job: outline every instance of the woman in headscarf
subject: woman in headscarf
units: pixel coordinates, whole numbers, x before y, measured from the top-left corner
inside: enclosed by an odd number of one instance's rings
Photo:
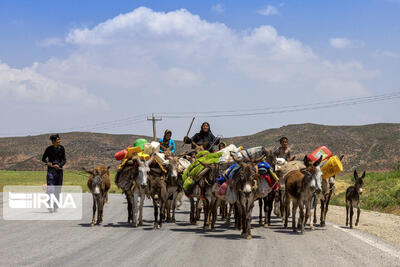
[[[213,147],[214,145],[218,145],[220,141],[220,138],[216,138],[212,133],[210,129],[210,126],[208,122],[204,122],[201,127],[201,128],[200,132],[195,134],[192,138],[187,137],[187,135],[184,139],[185,144],[192,144],[192,148],[195,149],[197,145],[198,146],[202,146],[205,150],[207,150],[211,152],[213,151]]]
[[[167,130],[169,129],[165,130],[164,137],[159,140],[160,146],[160,152],[168,153],[173,154],[175,151],[175,143],[173,139],[172,141],[172,134],[171,130]]]

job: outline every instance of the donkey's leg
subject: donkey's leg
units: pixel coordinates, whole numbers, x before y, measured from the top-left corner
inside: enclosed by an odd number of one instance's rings
[[[101,205],[102,205],[101,201],[101,197],[100,195],[96,195],[96,199],[97,211],[97,219],[96,224],[99,225],[101,224]]]
[[[305,229],[305,227],[308,219],[309,217],[310,219],[310,230],[315,230],[313,218],[312,220],[311,215],[311,203],[307,203],[306,212],[306,216],[303,224]],[[317,207],[314,207],[315,211]]]
[[[351,200],[350,213],[350,228],[353,228],[353,219],[352,221],[354,213],[353,208],[353,204]]]
[[[204,216],[204,222],[203,229],[205,230],[209,229],[209,217],[210,207],[210,203],[206,198],[203,202]]]
[[[349,209],[349,205],[350,205],[348,201],[346,201],[346,226],[348,226],[348,221]]]
[[[231,218],[232,212],[234,207],[233,204],[227,204],[229,203],[225,204],[228,206],[229,205],[228,211],[226,219],[226,222],[228,225],[229,226]]]
[[[317,204],[314,208],[313,219],[313,224],[316,224],[317,222],[317,208],[318,202]],[[321,212],[320,219],[321,221],[322,216],[323,202],[323,201],[324,200],[320,199]]]
[[[325,204],[326,204],[325,200],[321,199],[320,202],[321,207],[320,208],[320,213],[321,211],[320,218],[320,226],[323,227],[325,226],[324,214],[325,212]],[[316,220],[316,216],[314,216],[315,219],[314,223]],[[315,208],[315,212],[316,214],[316,210]]]
[[[162,200],[160,200],[160,213],[159,228],[163,227],[162,226],[162,221],[164,217],[165,219],[165,214],[164,214],[166,209],[165,208],[166,202]]]
[[[300,226],[301,224],[301,234],[304,234],[304,232],[306,221],[308,218],[309,217],[305,216],[304,207],[303,203],[300,203],[299,208],[299,218],[300,216],[299,221],[301,222]]]
[[[191,224],[195,224],[195,203],[193,198],[191,196],[190,199],[190,222]]]
[[[175,215],[176,205],[177,201],[175,197],[174,200],[172,202],[172,223],[176,223]]]
[[[298,204],[298,201],[297,200],[293,200],[292,203],[292,228],[293,232],[297,232],[296,221],[296,212]],[[287,217],[289,216],[288,211],[289,213],[289,207],[287,210]]]
[[[217,215],[218,206],[222,207],[222,205],[218,205],[219,200],[215,199],[212,201],[211,212],[211,231],[214,232],[215,230],[215,224],[218,214]]]
[[[127,203],[128,219],[128,224],[132,222],[133,218],[132,209],[132,201],[133,201],[131,197],[131,196],[126,193],[125,192]]]
[[[132,202],[132,225],[133,227],[137,227],[138,225],[137,218],[139,207],[139,190],[136,188],[133,193]]]
[[[159,214],[158,209],[158,205],[157,200],[156,202],[153,198],[153,202],[154,216],[154,224],[153,228],[156,229],[158,228],[158,214],[159,216],[158,212]]]
[[[95,222],[96,206],[96,200],[94,194],[92,194],[93,200],[93,205],[92,209],[93,213],[92,218],[91,226],[94,226]]]
[[[251,202],[249,209],[248,207],[248,210],[246,218],[247,239],[251,239],[252,238],[251,231],[251,225],[252,215],[252,211],[254,206],[254,202],[252,200],[252,204]]]
[[[143,225],[143,209],[145,197],[145,192],[138,192],[140,193],[140,197],[139,214],[139,221],[138,225],[141,226]]]
[[[360,211],[361,213],[360,208],[360,201],[358,201],[357,204],[357,218],[355,224],[355,226],[358,226],[359,223]]]
[[[262,225],[262,221],[263,215],[262,217],[263,213],[262,211],[263,205],[263,198],[259,198],[258,200],[259,208],[259,225]]]
[[[283,211],[286,213],[282,213],[282,217],[284,224],[284,228],[287,228],[288,224],[289,215],[290,205],[290,201],[288,197],[287,198],[286,196],[284,205],[281,206],[284,206]]]
[[[328,196],[326,200],[324,211],[323,218],[323,226],[325,226],[326,217],[328,210],[331,197],[332,193],[332,191],[331,191]]]
[[[275,193],[274,193],[269,193],[274,195],[268,196],[267,197],[267,202],[265,203],[266,209],[265,208],[267,219],[266,224],[267,222],[267,226],[270,226],[271,224],[271,216],[273,208],[273,206],[275,199]],[[264,226],[265,227],[266,227],[265,223]]]

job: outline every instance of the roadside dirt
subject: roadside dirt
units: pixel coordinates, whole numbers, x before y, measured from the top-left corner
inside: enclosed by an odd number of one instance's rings
[[[400,246],[400,216],[390,214],[382,213],[371,211],[361,210],[360,218],[360,222],[357,227],[353,226],[353,227],[377,236],[395,244]],[[335,206],[331,205],[328,212],[326,220],[340,225],[345,225],[346,213],[345,207]],[[319,223],[319,214],[320,208],[318,205],[317,210],[317,219]],[[353,222],[355,223],[356,213],[353,218]]]

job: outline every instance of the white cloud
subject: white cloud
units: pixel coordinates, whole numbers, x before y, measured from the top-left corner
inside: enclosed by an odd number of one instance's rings
[[[90,108],[96,107],[102,109],[106,108],[107,106],[106,102],[100,98],[90,94],[84,89],[66,84],[62,82],[50,79],[43,75],[36,72],[37,62],[31,67],[20,69],[12,68],[6,64],[0,62],[0,93],[3,97],[3,100],[13,101],[17,102],[21,101],[25,101],[30,103],[35,102],[42,104],[57,101],[58,105],[62,105],[64,103],[72,103],[86,106]]]
[[[400,53],[393,52],[391,51],[381,50],[377,50],[372,53],[372,56],[379,58],[391,58],[396,59],[400,58]]]
[[[222,4],[218,3],[216,4],[211,7],[211,11],[215,12],[216,13],[223,13],[224,11],[224,6],[223,8]]]
[[[92,114],[93,121],[102,121],[104,116],[108,118],[117,118],[126,114],[138,114],[150,112],[195,111],[214,110],[217,102],[219,109],[230,109],[237,106],[254,107],[273,105],[272,99],[281,99],[284,91],[284,102],[288,104],[318,102],[322,97],[338,98],[369,95],[368,81],[376,77],[379,73],[367,70],[358,62],[332,62],[318,55],[308,46],[297,40],[280,35],[274,27],[265,25],[245,31],[236,31],[221,23],[210,23],[184,9],[168,12],[156,12],[143,6],[128,13],[119,15],[90,28],[77,28],[70,31],[65,41],[69,43],[71,52],[64,58],[54,57],[47,61],[25,69],[13,69],[4,65],[6,75],[0,76],[2,91],[31,99],[43,96],[43,101],[50,101],[65,93],[70,99],[88,106],[90,99],[96,99],[95,103],[102,103],[106,99],[111,108],[110,112]],[[242,128],[250,132],[271,126],[255,124],[247,120]],[[183,124],[169,121],[169,127],[180,130]],[[226,127],[226,134],[238,134],[235,130]],[[236,122],[226,120],[225,124],[236,125]],[[30,87],[25,84],[26,80],[30,82]],[[70,119],[80,120],[79,116]],[[300,113],[297,118],[304,119]]]
[[[44,40],[38,43],[40,47],[41,46],[45,47],[56,46],[63,46],[65,45],[62,39],[53,37],[51,38],[47,38]]]
[[[329,41],[329,42],[332,47],[341,49],[348,48],[357,48],[364,47],[365,44],[363,42],[351,40],[347,38],[343,37],[341,38],[331,38]]]
[[[271,5],[266,6],[268,7],[259,10],[258,13],[265,16],[275,15],[279,13],[277,8]]]

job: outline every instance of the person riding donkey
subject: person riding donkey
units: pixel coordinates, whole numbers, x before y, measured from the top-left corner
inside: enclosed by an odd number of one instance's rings
[[[159,140],[160,146],[160,152],[164,153],[167,155],[173,155],[175,151],[175,143],[173,139],[171,138],[172,134],[171,130],[166,129],[164,133],[164,137]]]
[[[216,138],[213,134],[210,129],[210,126],[208,122],[204,122],[201,126],[201,128],[200,132],[195,134],[191,139],[187,136],[185,136],[184,140],[185,144],[192,144],[192,148],[195,149],[201,146],[204,150],[208,150],[209,152],[213,152],[213,147],[214,145],[218,145],[220,142],[220,137]]]
[[[291,151],[289,147],[288,146],[288,138],[284,136],[285,137],[281,137],[279,140],[281,146],[274,151],[274,156],[277,158],[282,158],[286,160],[286,161],[290,161],[294,160],[294,157],[291,157]]]

